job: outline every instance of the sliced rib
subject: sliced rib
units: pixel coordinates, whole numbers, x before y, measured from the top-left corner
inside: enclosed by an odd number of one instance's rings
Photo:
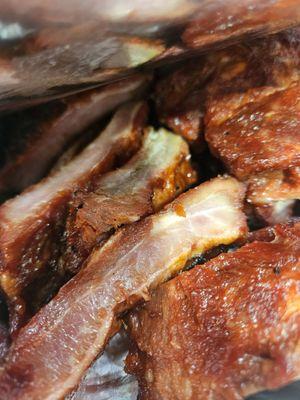
[[[157,211],[173,199],[195,181],[196,175],[190,164],[190,156],[188,146],[182,138],[163,129],[156,131],[150,129],[145,135],[142,147],[131,160],[120,169],[106,174],[94,182],[92,193],[78,192],[71,204],[66,233],[66,248],[63,255],[63,263],[68,270],[75,273],[94,247],[120,226],[134,222],[145,216]]]
[[[0,193],[9,192],[18,193],[39,180],[48,172],[51,166],[73,140],[93,123],[122,103],[131,99],[145,88],[145,79],[141,76],[137,76],[120,83],[97,89],[30,109],[7,117],[2,122],[2,128],[5,139],[7,138],[6,160],[0,170]]]
[[[21,329],[11,349],[4,367],[0,375],[0,396],[10,400],[26,399],[31,400],[61,399],[77,384],[87,368],[102,350],[109,339],[118,329],[118,316],[141,300],[149,298],[149,291],[182,269],[189,258],[219,244],[229,244],[245,234],[247,229],[244,215],[241,210],[245,188],[234,179],[229,177],[221,177],[205,183],[180,196],[159,213],[122,228],[108,240],[100,250],[95,250],[77,275],[63,287],[55,298],[37,313],[25,327]]]
[[[151,300],[130,316],[129,329],[135,344],[127,361],[127,370],[136,375],[140,384],[140,398],[150,400],[181,400],[198,399],[224,400],[241,399],[253,393],[266,389],[274,389],[300,377],[300,224],[291,227],[282,225],[273,229],[274,238],[270,241],[262,242],[255,241],[233,252],[221,255],[209,262],[184,273],[163,285],[156,291]]]
[[[68,203],[76,190],[89,187],[96,176],[111,169],[118,158],[129,157],[137,148],[140,142],[142,130],[145,120],[146,112],[145,103],[129,103],[118,110],[105,130],[75,158],[61,169],[25,191],[20,195],[4,203],[0,209],[0,231],[1,235],[0,244],[0,282],[1,288],[7,299],[10,310],[10,322],[12,331],[20,324],[30,310],[25,308],[26,302],[32,305],[36,301],[38,305],[45,300],[53,288],[64,275],[64,271],[59,270],[57,262],[61,249],[61,238],[64,231]]]

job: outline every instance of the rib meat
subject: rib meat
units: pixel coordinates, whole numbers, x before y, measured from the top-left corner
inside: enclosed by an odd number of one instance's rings
[[[63,257],[63,262],[66,268],[73,273],[77,271],[84,260],[90,253],[93,247],[98,244],[115,229],[123,225],[138,221],[141,217],[151,214],[173,199],[195,181],[196,175],[190,164],[190,156],[187,144],[180,137],[162,129],[155,131],[151,128],[145,135],[142,147],[136,155],[122,168],[104,175],[94,183],[93,191],[88,193],[78,192],[71,204],[66,233],[67,242]]]
[[[75,158],[61,169],[46,178],[39,183],[29,188],[20,195],[4,203],[0,209],[0,272],[0,282],[1,288],[7,299],[10,310],[10,322],[12,330],[16,329],[24,320],[27,314],[31,313],[30,307],[38,307],[49,295],[64,276],[64,271],[59,270],[57,262],[61,251],[61,238],[64,231],[68,204],[74,192],[82,188],[88,188],[94,178],[110,169],[118,158],[128,158],[136,149],[140,142],[142,130],[146,114],[145,103],[129,103],[118,110],[105,130]]]
[[[296,29],[289,33],[262,40],[249,48],[241,46],[219,53],[219,66],[207,89],[206,133],[205,137],[213,154],[220,159],[231,173],[241,180],[247,181],[249,185],[247,199],[263,217],[269,223],[277,222],[287,216],[294,202],[299,197],[297,169],[300,165],[300,89],[299,70],[300,51],[299,42],[292,40],[293,31],[298,36],[300,31]],[[287,177],[294,175],[293,181]]]
[[[247,229],[244,215],[241,211],[245,189],[234,178],[224,177],[207,182],[180,196],[159,213],[122,228],[108,240],[104,246],[94,251],[78,274],[61,289],[56,297],[40,310],[20,332],[11,348],[5,364],[0,375],[0,397],[9,400],[27,399],[32,400],[61,399],[77,384],[87,368],[104,347],[108,340],[118,329],[118,316],[141,300],[149,298],[149,291],[183,268],[189,258],[219,244],[229,244],[245,234]]]
[[[127,370],[136,375],[140,384],[140,398],[150,400],[197,399],[226,400],[241,399],[255,392],[267,389],[274,389],[300,377],[300,223],[291,227],[282,225],[273,229],[273,241],[255,241],[231,253],[223,254],[203,265],[197,267],[164,284],[156,291],[151,300],[130,315],[129,328],[134,344],[127,360]]]
[[[49,171],[50,167],[71,142],[77,136],[86,129],[94,122],[122,103],[129,100],[138,94],[145,86],[145,79],[141,76],[136,76],[126,81],[98,89],[43,105],[5,117],[1,124],[4,138],[6,142],[6,156],[0,171],[0,193],[9,192],[18,193],[39,180]]]
[[[231,172],[240,179],[244,180],[256,174],[273,169],[285,169],[300,165],[300,85],[294,85],[289,88],[264,97],[259,101],[250,102],[241,108],[239,112],[219,124],[213,123],[207,126],[206,137],[211,149],[224,163]]]

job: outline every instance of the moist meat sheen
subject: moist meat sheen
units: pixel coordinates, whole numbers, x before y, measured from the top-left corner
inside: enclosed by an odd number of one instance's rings
[[[127,226],[121,229],[109,239],[101,249],[94,251],[78,274],[59,291],[58,295],[36,314],[25,327],[20,330],[11,348],[0,374],[0,397],[9,400],[49,400],[60,399],[76,386],[86,370],[118,328],[117,317],[142,299],[148,299],[150,290],[183,268],[187,260],[194,255],[218,245],[231,243],[245,234],[247,230],[245,217],[241,210],[244,194],[244,187],[234,179],[229,177],[220,177],[194,188],[180,196],[159,213]]]
[[[31,310],[25,306],[32,306],[36,301],[39,306],[53,290],[63,277],[64,273],[57,268],[57,262],[61,249],[60,243],[64,230],[68,204],[75,190],[88,187],[96,176],[111,169],[117,158],[131,155],[140,142],[146,114],[145,103],[129,103],[118,110],[105,130],[75,158],[61,169],[25,191],[20,195],[2,205],[0,209],[0,286],[6,297],[10,310],[10,322],[12,330],[16,329]],[[26,295],[28,291],[28,300]]]
[[[93,184],[93,190],[89,193],[77,192],[71,204],[66,231],[66,248],[63,252],[63,259],[64,267],[73,273],[75,273],[96,244],[98,245],[113,231],[122,225],[132,223],[143,217],[161,209],[164,205],[172,200],[196,180],[196,174],[190,164],[190,156],[187,144],[182,138],[163,129],[156,131],[151,128],[145,134],[142,147],[130,161],[121,168],[104,175]]]
[[[158,288],[149,302],[132,313],[129,320],[129,328],[133,343],[130,355],[127,360],[127,370],[138,378],[140,385],[140,398],[144,400],[181,400],[198,399],[225,400],[242,399],[252,393],[266,389],[276,389],[300,377],[300,224],[293,225],[280,225],[267,232],[259,232],[260,238],[267,241],[254,241],[233,252],[221,255],[207,263],[182,274]]]

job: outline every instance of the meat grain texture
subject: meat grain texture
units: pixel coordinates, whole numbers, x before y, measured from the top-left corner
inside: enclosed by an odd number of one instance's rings
[[[9,351],[4,365],[0,372],[0,397],[9,400],[33,400],[60,399],[74,388],[98,354],[102,352],[106,343],[119,328],[119,315],[130,309],[141,300],[149,298],[149,291],[183,269],[188,259],[220,244],[229,244],[245,235],[247,231],[246,219],[241,210],[244,196],[244,187],[234,179],[229,177],[221,177],[203,184],[181,195],[160,212],[119,230],[99,250],[95,249],[78,274],[66,284],[52,300],[36,314],[25,327],[21,329]]]

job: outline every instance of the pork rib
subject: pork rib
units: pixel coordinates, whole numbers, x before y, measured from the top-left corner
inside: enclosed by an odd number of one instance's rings
[[[241,399],[255,392],[266,389],[274,389],[300,377],[300,224],[291,227],[282,225],[272,229],[273,239],[265,242],[256,241],[233,252],[221,255],[209,262],[183,274],[164,284],[156,291],[152,299],[145,306],[131,314],[129,325],[134,345],[127,361],[127,369],[136,375],[140,383],[140,398],[149,400],[198,399],[226,400]]]
[[[75,273],[96,244],[100,243],[107,235],[120,226],[134,222],[145,216],[157,211],[183,191],[190,185],[195,182],[196,175],[189,162],[190,156],[187,144],[180,137],[162,129],[156,131],[149,129],[144,138],[142,147],[134,157],[122,168],[104,175],[93,184],[93,191],[88,193],[82,192],[77,193],[71,204],[66,233],[67,245],[63,257],[63,263],[68,270]]]
[[[61,169],[25,191],[20,195],[4,203],[0,209],[0,286],[7,299],[10,310],[10,322],[12,331],[17,328],[30,310],[24,306],[35,303],[40,304],[48,296],[52,289],[63,276],[63,271],[59,270],[57,262],[61,249],[60,241],[64,230],[68,203],[76,190],[89,186],[95,177],[111,168],[118,157],[133,154],[140,142],[143,125],[145,121],[146,111],[144,103],[134,103],[123,106],[118,110],[105,130],[75,158]],[[33,283],[38,278],[38,283]]]
[[[117,317],[123,312],[129,309],[141,299],[147,299],[149,290],[155,287],[183,268],[189,258],[221,243],[231,243],[243,235],[247,229],[244,215],[241,210],[245,188],[234,179],[229,177],[221,177],[205,183],[180,196],[159,213],[122,228],[106,242],[100,250],[95,250],[77,275],[73,278],[59,291],[58,295],[36,314],[27,325],[19,333],[12,347],[0,375],[0,396],[10,400],[26,399],[31,400],[61,399],[76,385],[86,369],[102,350],[109,339],[118,330]]]
[[[224,51],[218,54],[219,63],[215,76],[208,85],[207,110],[205,118],[206,128],[205,136],[211,150],[237,178],[248,182],[247,200],[265,222],[273,223],[281,221],[288,217],[295,201],[299,196],[299,177],[297,183],[297,169],[300,165],[300,138],[299,134],[300,120],[300,80],[299,69],[300,51],[299,42],[293,39],[293,32],[298,38],[300,29],[293,29],[288,33],[279,35],[252,43],[250,47],[239,46]],[[293,175],[293,179],[288,178]]]
[[[28,186],[36,182],[46,174],[53,163],[79,133],[83,132],[94,122],[122,103],[131,99],[145,88],[145,79],[141,76],[137,76],[120,83],[110,85],[104,88],[96,89],[84,93],[27,110],[15,115],[6,117],[2,127],[5,138],[9,138],[6,160],[0,170],[0,193],[8,192],[19,193]]]

